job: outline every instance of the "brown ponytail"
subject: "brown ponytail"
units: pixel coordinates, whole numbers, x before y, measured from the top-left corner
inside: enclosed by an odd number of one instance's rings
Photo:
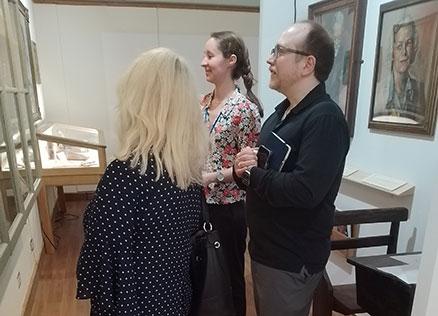
[[[211,37],[216,39],[220,50],[225,58],[229,58],[233,53],[237,59],[232,75],[233,79],[236,80],[242,77],[247,93],[246,95],[249,100],[257,106],[260,116],[263,117],[263,109],[259,100],[251,90],[255,82],[251,69],[248,50],[242,38],[233,32],[231,31],[212,32]]]

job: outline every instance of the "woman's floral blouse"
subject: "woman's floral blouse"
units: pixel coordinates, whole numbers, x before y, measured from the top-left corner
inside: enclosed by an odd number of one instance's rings
[[[217,170],[231,168],[233,165],[235,157],[240,150],[247,146],[254,147],[257,141],[261,126],[261,119],[256,105],[252,103],[243,95],[236,89],[226,102],[222,110],[218,115],[216,123],[211,122],[213,127],[210,131],[210,150],[206,165],[206,172],[217,172]],[[212,183],[206,187],[206,195],[207,203],[212,204],[225,204],[237,202],[245,199],[245,191],[239,189],[236,183],[234,182]],[[213,97],[213,92],[202,97],[201,102],[205,122],[208,124],[209,106]]]

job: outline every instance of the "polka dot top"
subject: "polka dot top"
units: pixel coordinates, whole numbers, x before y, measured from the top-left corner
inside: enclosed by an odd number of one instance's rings
[[[157,181],[152,159],[144,176],[139,174],[139,167],[132,169],[129,161],[114,160],[107,168],[98,185],[94,198],[86,208],[83,221],[85,237],[78,262],[77,271],[77,299],[91,299],[91,316],[135,315],[188,315],[191,298],[191,285],[189,267],[191,246],[190,237],[197,229],[201,216],[201,187],[192,187],[185,191],[178,188],[165,173]]]

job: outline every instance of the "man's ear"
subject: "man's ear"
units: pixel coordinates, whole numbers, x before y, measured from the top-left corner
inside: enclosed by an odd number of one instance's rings
[[[304,57],[306,58],[305,63],[303,67],[303,74],[306,76],[314,72],[316,65],[316,58],[312,55]]]
[[[237,56],[235,54],[231,54],[231,56],[229,58],[229,64],[230,66],[234,66],[237,62]]]

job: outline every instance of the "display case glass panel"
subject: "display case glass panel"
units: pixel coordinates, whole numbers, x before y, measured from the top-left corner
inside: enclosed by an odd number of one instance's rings
[[[37,134],[43,175],[63,175],[70,173],[74,175],[84,173],[98,173],[95,169],[103,170],[106,166],[106,161],[104,149],[106,147],[102,132],[96,129],[88,128],[57,123],[47,123],[37,129]]]
[[[28,143],[30,143],[30,136],[29,125],[25,117],[26,113],[25,105],[22,101],[21,106],[19,105],[18,98],[23,96],[17,96],[11,93],[7,93],[6,97],[7,103],[4,108],[4,112],[5,119],[11,123],[10,125],[12,137],[12,142],[15,149],[15,153],[9,153],[10,159],[14,159],[20,172],[17,176],[20,178],[20,185],[17,189],[19,190],[19,194],[22,194],[24,200],[29,192],[32,190],[33,185],[32,172],[26,172],[26,169],[30,169],[31,165],[29,155]],[[8,161],[8,164],[3,164],[3,159],[2,162],[2,172],[9,172],[10,170],[8,158],[4,162]]]
[[[13,0],[9,0],[9,8],[11,15],[11,22],[13,26],[13,30],[16,34],[17,44],[19,48],[20,55],[21,79],[16,78],[23,81],[23,86],[28,90],[28,94],[26,96],[30,98],[30,102],[32,113],[34,119],[40,119],[41,117],[38,102],[36,85],[35,62],[35,58],[33,58],[33,53],[32,42],[30,38],[29,23],[29,18],[28,11],[20,1]]]
[[[48,137],[54,139],[58,139],[61,141],[73,141],[78,142],[85,143],[98,146],[105,146],[104,141],[100,138],[102,138],[102,134],[99,130],[91,128],[87,128],[78,126],[68,125],[60,123],[48,123],[38,130],[37,135],[38,133],[39,138]]]
[[[42,169],[65,168],[70,168],[93,167],[99,167],[99,159],[97,150],[83,147],[68,145],[64,145],[63,143],[40,140],[39,144],[41,155]]]
[[[3,205],[0,207],[4,212],[6,223],[6,227],[9,229],[18,213],[18,209],[15,196],[15,192],[13,189],[13,179],[9,171],[3,172],[2,170],[0,181],[0,188],[2,199]],[[6,151],[0,153],[1,165],[2,169],[8,169],[9,164],[8,161],[8,155]]]
[[[19,11],[21,4],[17,1],[0,0],[0,234],[1,238],[0,253],[0,273],[2,272],[18,240],[27,218],[37,199],[37,195],[42,186],[39,169],[40,165],[32,111],[36,107],[30,103],[35,102],[31,95],[31,86],[26,72],[29,66],[23,65],[30,62],[24,57],[28,48],[25,44],[25,25],[22,21],[28,22],[23,14],[24,11]]]
[[[8,47],[9,47],[7,34],[6,23],[5,15],[0,3],[0,51],[1,61],[0,65],[1,67],[0,71],[4,74],[4,78],[5,82],[10,85],[12,76],[11,69],[11,63],[9,51]],[[7,81],[9,77],[9,82]]]

